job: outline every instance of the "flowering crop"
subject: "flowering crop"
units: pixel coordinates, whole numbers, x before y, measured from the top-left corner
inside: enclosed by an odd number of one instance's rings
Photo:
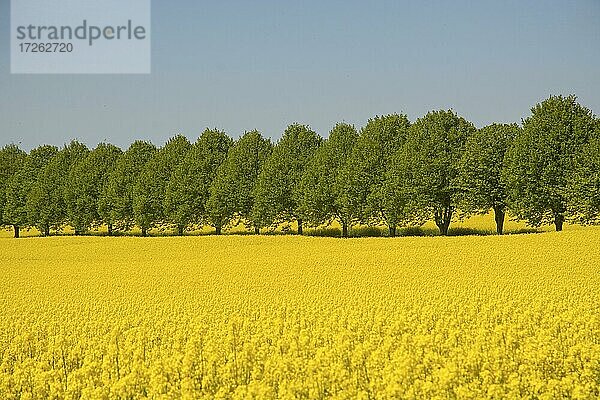
[[[497,236],[342,239],[287,236],[223,236],[143,238],[61,237],[0,241],[0,399],[60,398],[321,398],[331,396],[338,398],[598,398],[600,391],[600,233],[597,227],[555,233]]]

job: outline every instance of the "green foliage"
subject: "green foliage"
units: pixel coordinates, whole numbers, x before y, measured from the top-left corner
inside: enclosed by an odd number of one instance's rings
[[[232,142],[231,138],[223,132],[216,129],[206,129],[178,166],[174,170],[166,187],[165,208],[169,222],[176,226],[181,235],[189,224],[194,223],[198,224],[209,223],[220,227],[219,221],[212,221],[206,211],[206,205],[209,195],[209,188],[216,174],[217,169],[225,159]]]
[[[160,226],[168,221],[168,216],[165,210],[165,204],[166,190],[172,173],[184,159],[192,146],[186,137],[181,135],[177,135],[172,138],[159,150],[154,154],[142,169],[138,178],[134,186],[133,207],[136,223],[141,227],[143,236],[149,228],[156,226]]]
[[[266,162],[259,175],[255,190],[255,203],[253,209],[253,220],[260,226],[267,226],[286,221],[299,220],[299,233],[301,233],[301,224],[303,217],[301,207],[302,189],[300,184],[304,171],[321,142],[321,138],[307,126],[298,124],[291,124],[286,130],[280,140],[274,148],[271,156]]]
[[[583,224],[596,224],[600,223],[600,122],[598,122],[595,136],[585,147],[577,159],[572,172],[568,179],[566,195],[568,206],[568,212],[574,221]]]
[[[122,152],[117,146],[101,143],[84,158],[70,169],[65,192],[68,218],[77,233],[83,233],[93,225],[99,225],[103,223],[109,223],[109,233],[112,233],[112,225],[110,220],[104,220],[99,211],[99,203],[103,189],[107,184],[109,175]]]
[[[405,145],[395,156],[386,178],[386,204],[390,207],[397,205],[396,215],[419,225],[423,220],[433,218],[443,235],[447,235],[450,222],[461,195],[459,180],[460,164],[468,138],[475,132],[475,127],[469,122],[450,111],[434,111],[419,119],[411,126]]]
[[[17,146],[13,144],[9,144],[0,149],[0,227],[6,223],[3,215],[6,202],[6,191],[10,180],[23,166],[26,160],[27,154]]]
[[[567,216],[568,204],[566,190],[568,177],[573,173],[575,161],[585,145],[593,135],[595,122],[591,111],[577,103],[575,96],[552,96],[531,109],[532,114],[523,123],[523,130],[507,153],[506,167],[504,176],[509,192],[509,203],[511,211],[520,219],[526,220],[528,224],[535,227],[554,222],[557,230],[561,230],[563,222]]]
[[[29,221],[39,229],[43,234],[48,235],[51,227],[59,229],[68,221],[66,199],[69,172],[72,167],[83,160],[89,152],[88,148],[84,145],[76,141],[72,142],[59,151],[48,163],[43,169],[32,187],[27,200],[27,213]]]
[[[461,205],[461,210],[476,213],[485,214],[492,208],[499,206],[505,207],[507,198],[506,187],[501,178],[504,167],[504,158],[506,151],[512,144],[519,131],[519,127],[515,124],[493,124],[478,130],[468,138],[463,156],[460,165],[460,185],[464,195]]]
[[[301,180],[301,203],[302,213],[310,224],[319,225],[337,218],[343,226],[342,236],[347,236],[349,227],[353,222],[351,214],[339,203],[343,204],[342,195],[343,185],[338,177],[341,169],[345,167],[347,161],[358,138],[358,134],[354,126],[339,122],[331,131],[328,138],[316,151]]]
[[[502,173],[505,167],[504,162],[506,150],[511,146],[513,141],[519,132],[519,127],[515,124],[492,124],[477,131],[467,139],[465,151],[460,164],[460,171],[459,182],[462,192],[460,208],[462,212],[485,214],[492,208],[496,214],[498,233],[502,233],[508,194],[505,182],[502,179]]]
[[[99,216],[105,221],[114,225],[114,230],[126,231],[131,229],[135,224],[135,218],[133,209],[134,187],[137,178],[146,164],[155,154],[157,150],[155,146],[148,142],[137,140],[129,148],[116,162],[101,193],[98,206]]]
[[[27,200],[31,190],[46,165],[56,154],[58,150],[55,146],[45,145],[32,150],[26,158],[23,164],[23,168],[19,169],[11,178],[8,183],[6,193],[6,202],[3,217],[6,223],[21,227],[30,225],[27,213]]]
[[[179,134],[158,150],[150,143],[137,141],[124,153],[110,144],[101,144],[92,152],[75,140],[59,151],[51,146],[41,146],[27,155],[13,144],[0,149],[0,225],[35,226],[47,236],[52,228],[59,230],[69,222],[79,234],[92,226],[103,224],[125,231],[138,224],[144,236],[151,227],[175,226],[181,235],[189,226],[210,224],[219,232],[222,227],[243,223],[249,228],[273,227],[283,223],[282,232],[290,229],[290,223],[297,220],[299,234],[304,221],[315,227],[338,220],[342,227],[341,236],[353,235],[352,225],[358,223],[380,230],[382,222],[387,225],[391,237],[400,225],[406,228],[398,232],[403,235],[432,217],[443,235],[449,234],[449,224],[459,209],[460,217],[495,210],[498,234],[502,232],[506,210],[535,228],[553,222],[559,231],[566,219],[583,224],[600,223],[600,121],[586,108],[577,103],[575,96],[552,96],[531,109],[532,115],[524,120],[522,129],[515,124],[493,124],[478,130],[469,122],[450,111],[432,111],[411,125],[406,116],[395,114],[371,118],[358,134],[353,126],[342,123],[335,125],[325,142],[307,126],[296,124],[289,125],[275,147],[257,131],[247,132],[234,143],[223,131],[206,129],[194,145]],[[315,234],[335,234],[339,231],[317,228]],[[475,233],[462,229],[453,233]]]
[[[365,224],[378,224],[382,219],[387,222],[391,229],[395,229],[396,222],[385,206],[384,199],[384,181],[385,173],[394,155],[402,146],[405,142],[410,123],[406,115],[393,114],[370,119],[360,134],[350,156],[339,174],[338,180],[339,194],[338,205],[340,212],[344,214],[349,221],[359,221]]]
[[[253,219],[252,210],[254,202],[254,190],[261,170],[272,152],[273,147],[270,141],[262,137],[257,130],[247,132],[238,140],[229,151],[223,164],[218,168],[216,176],[210,187],[210,194],[207,206],[207,213],[213,221],[223,226],[229,223],[231,219],[237,218],[244,221],[247,228],[252,227],[258,230],[261,226]]]

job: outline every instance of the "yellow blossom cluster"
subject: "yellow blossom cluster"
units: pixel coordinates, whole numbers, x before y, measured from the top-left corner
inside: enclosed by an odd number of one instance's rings
[[[594,399],[600,397],[600,228],[587,228],[556,233],[497,236],[365,238],[349,239],[246,235],[142,238],[130,237],[57,237],[14,240],[0,238],[0,398],[5,399],[178,399],[311,398],[374,399],[421,398],[436,399],[525,398],[548,399],[563,398]]]

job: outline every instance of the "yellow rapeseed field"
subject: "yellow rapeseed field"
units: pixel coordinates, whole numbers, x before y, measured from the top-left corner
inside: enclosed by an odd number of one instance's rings
[[[553,233],[502,236],[420,237],[343,239],[288,236],[214,236],[143,238],[67,237],[0,239],[0,399],[63,398],[308,398],[465,398],[594,399],[600,396],[600,228],[585,228]]]

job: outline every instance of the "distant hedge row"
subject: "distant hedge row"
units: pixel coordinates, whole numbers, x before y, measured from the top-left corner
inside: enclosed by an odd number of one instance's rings
[[[575,96],[552,96],[531,109],[531,115],[521,124],[493,124],[480,129],[452,111],[433,111],[411,123],[404,114],[372,117],[359,132],[351,125],[339,122],[324,140],[306,125],[291,124],[276,145],[256,131],[247,132],[235,141],[218,129],[206,129],[193,145],[182,135],[173,136],[161,149],[145,141],[136,141],[125,152],[113,145],[101,142],[93,151],[75,140],[61,149],[48,145],[40,146],[27,154],[12,144],[0,149],[0,223],[14,228],[16,237],[22,227],[37,227],[45,236],[70,224],[79,235],[93,227],[106,224],[110,233],[140,227],[144,236],[153,227],[171,227],[180,235],[192,227],[211,225],[218,235],[223,228],[242,223],[256,232],[285,222],[296,221],[300,235],[305,224],[313,226],[338,220],[344,237],[353,224],[387,224],[390,237],[395,235],[397,227],[420,225],[433,218],[443,236],[458,212],[466,215],[494,210],[498,233],[502,233],[506,211],[533,226],[552,223],[561,231],[564,220],[585,224],[600,222],[600,121],[591,111],[578,103]]]

